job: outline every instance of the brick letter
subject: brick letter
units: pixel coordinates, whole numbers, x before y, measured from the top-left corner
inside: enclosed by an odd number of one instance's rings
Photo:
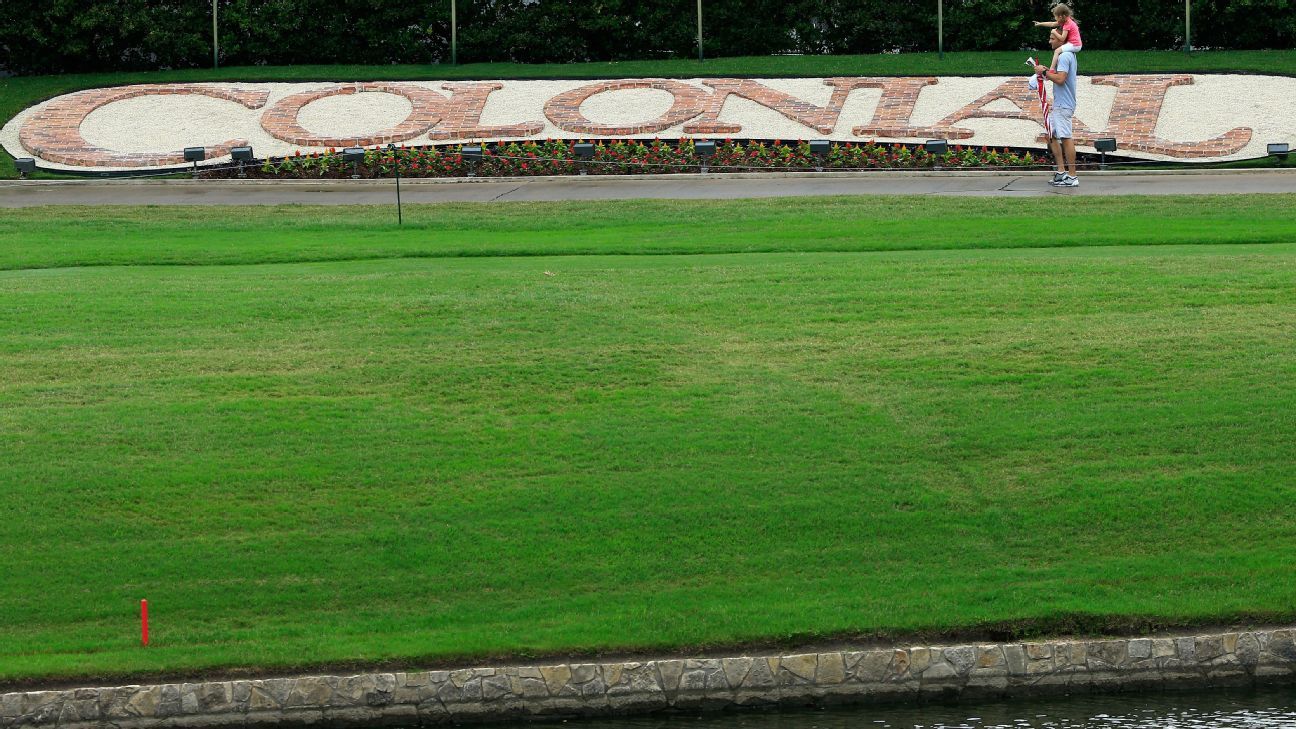
[[[81,135],[80,128],[89,113],[114,102],[143,96],[195,94],[234,102],[250,109],[257,109],[264,105],[268,96],[267,92],[230,89],[204,84],[169,84],[165,85],[137,85],[77,92],[55,99],[35,113],[26,121],[19,133],[20,144],[32,154],[50,162],[82,167],[149,167],[184,164],[183,151],[139,153],[119,153],[92,145]],[[229,154],[229,148],[247,144],[246,139],[232,139],[205,149],[208,158]]]
[[[536,135],[543,131],[545,123],[537,121],[504,126],[482,126],[481,117],[488,98],[492,92],[503,88],[502,83],[472,82],[468,83],[444,83],[441,88],[452,92],[442,118],[428,136],[434,140],[483,138],[528,137]]]
[[[425,133],[440,121],[446,99],[438,93],[412,84],[375,82],[354,84],[295,94],[281,100],[263,114],[261,122],[263,129],[275,138],[300,146],[322,147],[370,146],[408,140]],[[356,94],[356,93],[377,92],[400,95],[409,100],[413,107],[409,116],[398,125],[363,137],[331,137],[315,135],[299,124],[298,116],[302,108],[315,101],[332,96]]]
[[[1112,108],[1108,130],[1098,135],[1089,134],[1083,141],[1090,142],[1095,135],[1116,137],[1121,148],[1180,158],[1225,156],[1238,152],[1251,141],[1253,129],[1244,127],[1235,128],[1221,135],[1205,141],[1176,143],[1156,137],[1155,132],[1167,90],[1172,86],[1193,85],[1192,75],[1111,75],[1094,77],[1091,82],[1096,85],[1115,86],[1118,90]]]
[[[667,79],[641,79],[596,82],[558,95],[549,100],[545,106],[546,117],[555,125],[568,132],[610,136],[621,136],[659,132],[687,121],[703,113],[706,102],[707,93],[697,88],[681,82]],[[641,88],[652,88],[666,91],[672,94],[674,101],[670,109],[660,117],[634,125],[612,125],[595,123],[584,117],[580,110],[581,105],[590,98],[604,92]]]
[[[908,77],[892,78],[857,78],[856,88],[877,88],[883,91],[871,121],[867,124],[853,128],[852,133],[857,136],[904,138],[915,137],[940,137],[944,135],[943,129],[910,126],[911,117],[922,88],[939,83],[937,78],[931,77]]]
[[[685,126],[683,132],[691,134],[719,134],[740,133],[743,128],[740,124],[719,122],[718,118],[728,97],[732,95],[747,99],[777,112],[790,119],[825,135],[831,134],[834,130],[847,97],[852,89],[860,87],[860,79],[833,78],[824,80],[824,84],[835,87],[828,105],[821,107],[804,101],[751,80],[737,79],[709,79],[702,82],[716,90],[709,97],[702,118]]]
[[[939,131],[945,139],[965,139],[974,136],[973,130],[955,127],[958,122],[975,118],[1012,119],[1030,121],[1037,124],[1042,128],[1044,124],[1037,94],[1028,87],[1025,80],[1015,78],[1007,80],[991,91],[937,123],[935,131]],[[1078,119],[1073,119],[1074,138],[1078,141],[1092,136],[1092,132]],[[1014,111],[995,111],[984,108],[999,100],[1007,100],[1018,108]]]

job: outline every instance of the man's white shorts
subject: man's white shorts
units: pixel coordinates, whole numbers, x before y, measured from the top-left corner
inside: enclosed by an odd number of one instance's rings
[[[1072,137],[1072,119],[1074,111],[1073,109],[1055,107],[1051,110],[1050,117],[1050,123],[1053,137],[1059,139],[1068,139]]]

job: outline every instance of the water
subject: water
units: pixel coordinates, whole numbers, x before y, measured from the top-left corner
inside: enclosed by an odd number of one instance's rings
[[[1088,696],[978,704],[938,704],[915,707],[843,707],[789,711],[751,711],[700,715],[670,715],[636,718],[573,720],[556,724],[530,724],[533,729],[558,726],[567,729],[1296,729],[1296,686],[1275,689]]]

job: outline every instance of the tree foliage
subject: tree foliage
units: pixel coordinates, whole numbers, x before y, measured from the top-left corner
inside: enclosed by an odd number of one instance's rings
[[[25,73],[160,69],[205,66],[211,62],[211,3],[200,0],[5,0],[5,22],[0,23],[0,70]],[[219,0],[221,63],[231,65],[330,63],[371,64],[444,62],[450,57],[450,0],[429,3],[382,0]],[[457,0],[460,61],[562,62],[696,56],[696,0]],[[707,56],[764,55],[780,53],[839,54],[934,50],[937,42],[935,2],[911,0],[703,0],[705,47]],[[1184,43],[1183,4],[1177,0],[1076,0],[1073,4],[1088,47],[1112,49],[1169,49]],[[1293,47],[1296,43],[1296,4],[1293,0],[1193,0],[1194,46],[1242,49]],[[1049,19],[1049,0],[943,0],[946,50],[1007,50],[1042,47],[1043,35],[1029,21]]]

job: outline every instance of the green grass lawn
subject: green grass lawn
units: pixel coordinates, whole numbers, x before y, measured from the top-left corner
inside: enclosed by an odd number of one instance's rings
[[[721,58],[704,61],[682,60],[533,65],[502,63],[484,63],[455,66],[432,65],[235,67],[218,69],[193,69],[145,73],[109,73],[0,78],[0,125],[33,104],[65,93],[86,88],[137,83],[216,81],[274,82],[317,81],[600,78],[666,77],[683,78],[724,76],[757,77],[809,77],[883,75],[1011,75],[1023,73],[1023,52],[950,52],[941,60],[936,53],[883,54],[852,56],[786,56]],[[1236,72],[1296,76],[1296,50],[1179,52],[1173,51],[1113,51],[1085,50],[1084,74],[1158,72]],[[0,179],[16,177],[12,157],[0,149]]]
[[[1273,213],[1296,205],[1295,196],[1077,200],[1049,218],[1066,245],[1042,239],[1037,209],[1014,200],[878,198],[415,207],[399,231],[385,208],[39,209],[6,212],[0,246],[0,682],[58,677],[112,679],[236,667],[264,669],[385,662],[409,664],[606,650],[662,650],[859,635],[1120,628],[1296,618],[1296,439],[1296,220]],[[137,647],[138,599],[152,604],[154,646]]]

